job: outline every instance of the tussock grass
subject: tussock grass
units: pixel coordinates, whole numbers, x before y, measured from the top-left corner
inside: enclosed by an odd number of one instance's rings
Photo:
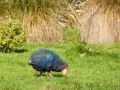
[[[120,4],[118,4],[120,1],[120,0],[109,0],[111,1],[105,0],[88,0],[87,4],[86,5],[86,9],[84,9],[85,11],[82,17],[80,13],[80,16],[78,17],[82,20],[80,20],[81,24],[81,30],[82,34],[81,36],[84,42],[88,44],[97,44],[102,43],[100,44],[112,43],[120,40],[120,34],[119,36],[120,30],[120,26],[119,28],[120,22]]]
[[[23,46],[18,48],[15,52],[9,53],[0,53],[0,79],[0,90],[17,90],[15,89],[24,90],[50,90],[83,90],[87,89],[98,90],[106,90],[115,89],[119,90],[120,88],[120,77],[119,79],[120,73],[120,59],[115,56],[112,59],[108,54],[104,55],[86,55],[82,57],[79,56],[79,53],[76,54],[76,49],[75,49],[68,51],[64,51],[66,50],[70,49],[69,48],[67,44],[62,44],[58,43],[54,44],[44,44],[36,43],[26,44],[26,42]],[[69,65],[69,69],[66,75],[67,76],[62,76],[62,73],[60,72],[52,72],[54,78],[50,78],[46,72],[43,77],[38,77],[36,76],[40,73],[32,69],[32,67],[28,65],[28,61],[30,54],[35,50],[41,48],[48,48],[54,51],[59,54],[61,58],[65,60],[68,64]],[[118,48],[114,50],[111,50],[111,55],[118,54],[118,57],[120,57],[119,55],[120,51],[119,44],[114,44],[113,46]],[[70,54],[65,54],[68,53]]]

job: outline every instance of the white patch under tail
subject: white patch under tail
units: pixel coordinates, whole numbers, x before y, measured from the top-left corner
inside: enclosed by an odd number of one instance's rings
[[[31,63],[31,60],[29,60],[29,63]]]

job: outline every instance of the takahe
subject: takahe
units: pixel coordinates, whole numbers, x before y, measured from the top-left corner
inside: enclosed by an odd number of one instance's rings
[[[58,72],[62,71],[64,75],[65,75],[68,69],[68,67],[67,63],[60,58],[58,54],[57,54],[51,50],[45,49],[39,49],[41,50],[37,50],[32,53],[29,60],[29,64],[33,66],[32,67],[36,70],[40,72],[40,76],[42,76],[42,72],[48,72],[48,75],[51,77],[53,77],[50,71],[54,71]]]

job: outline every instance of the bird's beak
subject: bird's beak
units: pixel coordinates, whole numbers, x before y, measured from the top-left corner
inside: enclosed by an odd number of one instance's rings
[[[63,75],[65,75],[68,69],[68,67],[65,67],[62,71]]]

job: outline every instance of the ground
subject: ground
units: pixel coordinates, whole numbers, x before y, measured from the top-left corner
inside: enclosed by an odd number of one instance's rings
[[[81,57],[80,54],[76,54],[74,50],[72,51],[66,51],[68,50],[68,46],[65,44],[42,44],[38,43],[32,44],[27,44],[25,43],[24,45],[13,52],[9,53],[0,53],[0,90],[91,90],[119,90],[120,88],[120,63],[119,54],[120,50],[118,49],[111,54],[113,55],[86,55]],[[39,72],[35,71],[28,63],[28,60],[31,54],[34,50],[38,49],[40,48],[48,48],[54,51],[60,55],[60,57],[68,63],[69,69],[65,77],[64,75],[63,77],[62,72],[52,72],[52,73],[54,77],[52,78],[47,75],[45,72],[43,77],[39,77]]]

